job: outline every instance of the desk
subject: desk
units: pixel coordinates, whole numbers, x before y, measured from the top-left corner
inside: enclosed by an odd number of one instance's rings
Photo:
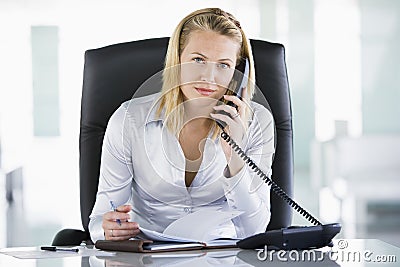
[[[293,265],[300,266],[399,266],[400,262],[400,248],[394,246],[376,239],[338,239],[333,241],[335,245],[332,249],[326,248],[315,250],[315,255],[309,254],[302,252],[286,252],[279,255],[278,252],[273,253],[273,258],[262,259],[265,254],[259,254],[263,251],[234,249],[202,250],[196,250],[183,252],[167,253],[154,253],[150,254],[136,253],[117,252],[115,256],[109,257],[98,257],[94,256],[88,257],[76,257],[30,260],[24,260],[1,254],[0,255],[0,266],[18,266],[22,267],[49,266],[76,267],[75,266],[85,267],[138,266],[189,266],[194,267],[199,266],[203,267],[210,266],[285,266]]]

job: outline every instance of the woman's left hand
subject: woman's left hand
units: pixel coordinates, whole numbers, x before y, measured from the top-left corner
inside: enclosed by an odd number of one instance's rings
[[[221,105],[213,107],[217,111],[221,110],[231,115],[229,116],[224,114],[218,113],[211,113],[211,118],[217,119],[226,123],[226,127],[224,129],[231,138],[240,146],[242,145],[242,142],[246,132],[245,122],[246,114],[246,103],[238,98],[237,96],[231,95],[224,95],[224,98],[228,101],[232,101],[237,107],[237,109],[231,106],[227,105]],[[244,164],[243,160],[234,152],[233,153],[231,147],[225,140],[221,139],[221,145],[227,160],[229,169],[231,176],[235,175],[236,173],[240,171]],[[245,95],[246,91],[244,88],[243,92]]]

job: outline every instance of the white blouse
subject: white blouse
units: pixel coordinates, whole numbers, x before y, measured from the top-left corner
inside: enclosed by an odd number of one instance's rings
[[[132,204],[131,220],[139,223],[140,227],[161,232],[172,222],[192,212],[202,209],[215,208],[239,210],[243,213],[217,229],[209,229],[217,236],[242,238],[265,231],[270,219],[270,188],[246,164],[236,176],[227,178],[226,168],[227,162],[219,142],[221,137],[213,140],[211,132],[205,143],[203,157],[199,170],[190,187],[185,186],[185,158],[178,140],[164,125],[164,115],[156,116],[160,93],[126,101],[114,112],[109,121],[103,142],[98,190],[95,204],[90,216],[89,229],[93,242],[104,238],[104,232],[102,228],[102,215],[111,210],[110,199],[117,206],[125,204]],[[271,113],[261,105],[251,101],[253,114],[250,119],[248,131],[244,141],[243,149],[249,157],[253,159],[265,173],[270,174],[274,151],[274,125]]]

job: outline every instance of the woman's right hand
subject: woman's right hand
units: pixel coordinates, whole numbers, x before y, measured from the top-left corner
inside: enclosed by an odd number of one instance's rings
[[[137,222],[129,222],[130,216],[128,213],[132,209],[131,205],[122,205],[117,208],[116,211],[112,211],[108,212],[103,215],[102,227],[104,231],[105,239],[108,240],[127,240],[134,237],[140,233],[139,226]],[[120,224],[116,221],[119,219],[120,220]]]

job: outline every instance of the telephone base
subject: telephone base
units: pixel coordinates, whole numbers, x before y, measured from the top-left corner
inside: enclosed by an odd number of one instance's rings
[[[237,247],[244,249],[264,249],[266,245],[268,249],[283,250],[295,250],[314,249],[329,246],[333,246],[332,239],[341,231],[341,225],[338,223],[312,226],[291,226],[287,228],[283,228],[278,230],[270,230],[264,233],[257,234],[246,238],[237,242]]]

